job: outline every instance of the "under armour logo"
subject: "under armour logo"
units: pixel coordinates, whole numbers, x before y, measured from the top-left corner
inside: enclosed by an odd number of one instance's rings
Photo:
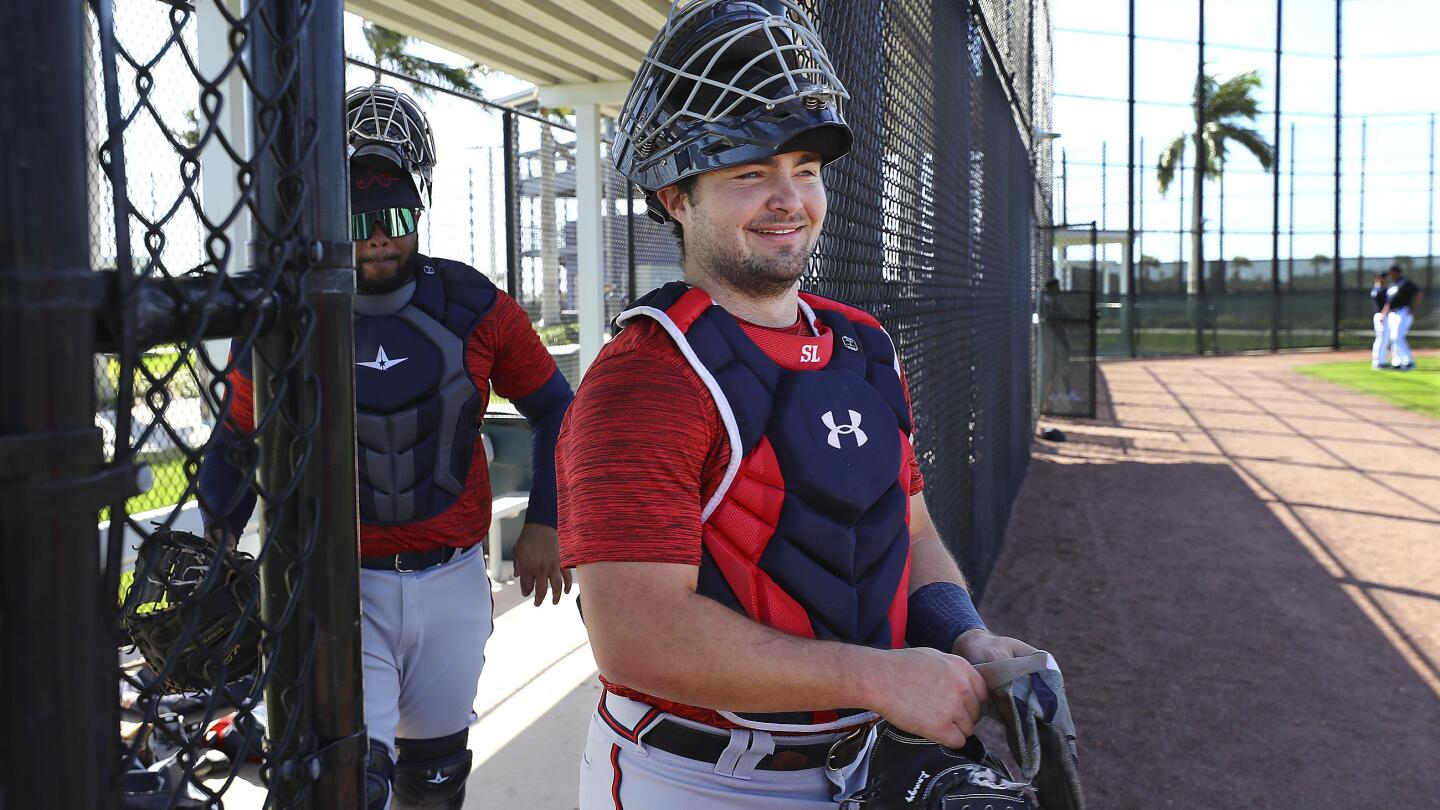
[[[357,362],[357,366],[372,368],[377,370],[384,371],[409,359],[405,357],[392,359],[388,357],[382,345],[379,347],[375,361],[363,361]]]
[[[839,436],[844,435],[855,435],[858,447],[864,446],[868,439],[864,431],[860,429],[861,414],[853,410],[847,410],[851,420],[849,424],[837,425],[832,411],[828,411],[822,415],[821,420],[830,431],[827,440],[828,444],[837,449],[842,448]]]
[[[853,338],[847,335],[841,337],[842,343],[846,349],[853,351],[858,351],[859,349],[857,341]]]
[[[368,190],[374,183],[378,182],[382,188],[389,188],[391,185],[399,180],[398,176],[382,172],[378,172],[367,176],[358,177],[355,181],[355,186],[359,189],[364,190]]]
[[[442,785],[449,781],[449,776],[439,770],[432,770],[430,778],[426,779],[427,783],[434,785]]]

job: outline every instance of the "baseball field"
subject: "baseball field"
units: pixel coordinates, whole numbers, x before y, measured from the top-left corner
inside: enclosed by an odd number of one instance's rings
[[[982,611],[991,627],[1051,649],[1063,667],[1081,741],[1081,762],[1091,806],[1109,808],[1256,806],[1323,809],[1433,806],[1440,793],[1440,771],[1433,767],[1440,732],[1440,420],[1412,408],[1434,374],[1369,372],[1367,355],[1285,355],[1106,362],[1102,364],[1098,419],[1041,421],[1069,434],[1065,443],[1038,442]],[[1420,354],[1421,370],[1440,367],[1440,353]]]
[[[1301,366],[1299,370],[1310,375],[1371,394],[1414,411],[1440,419],[1440,361],[1422,358],[1414,370],[1401,373],[1385,370],[1372,370],[1368,361],[1351,361]]]

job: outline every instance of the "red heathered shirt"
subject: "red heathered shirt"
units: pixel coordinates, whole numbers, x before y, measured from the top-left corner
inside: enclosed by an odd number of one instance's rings
[[[492,390],[510,400],[520,399],[537,391],[557,370],[556,364],[531,326],[527,312],[510,296],[501,290],[493,306],[471,334],[466,344],[465,365],[482,398],[482,414]],[[477,438],[463,492],[451,506],[437,516],[403,525],[361,525],[361,552],[363,556],[385,556],[404,551],[433,549],[441,546],[468,547],[486,538],[491,518],[492,496],[483,444]],[[236,369],[229,374],[229,382],[236,387],[230,422],[232,429],[246,433],[254,431],[253,383]]]
[[[636,318],[604,349],[589,370],[564,420],[557,446],[557,484],[559,496],[559,529],[562,563],[566,568],[605,561],[701,564],[702,508],[721,481],[729,458],[728,439],[710,394],[667,333],[651,318]],[[749,337],[782,367],[800,369],[801,344],[819,345],[818,366],[829,362],[831,333],[812,338],[803,317],[793,328],[768,329],[736,319]],[[681,704],[648,695],[601,678],[607,690],[651,704],[667,712],[718,727],[736,727],[713,710]],[[923,490],[923,479],[909,443],[901,442],[910,472],[910,495]]]

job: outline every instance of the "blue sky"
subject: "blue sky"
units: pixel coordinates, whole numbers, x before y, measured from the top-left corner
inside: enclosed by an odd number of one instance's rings
[[[1342,253],[1353,257],[1359,249],[1361,118],[1368,115],[1364,246],[1365,256],[1424,255],[1427,243],[1429,147],[1429,112],[1440,110],[1440,88],[1433,79],[1440,64],[1440,4],[1419,0],[1343,0]],[[1101,144],[1109,145],[1105,219],[1111,228],[1125,228],[1125,176],[1128,4],[1123,0],[1053,0],[1055,114],[1057,175],[1062,148],[1070,161],[1068,219],[1082,221],[1101,218]],[[1295,229],[1304,232],[1295,237],[1295,256],[1333,253],[1334,0],[1285,0],[1284,5],[1282,168],[1289,171],[1289,125],[1296,125]],[[1136,95],[1141,102],[1136,113],[1137,137],[1145,140],[1145,226],[1175,230],[1181,217],[1175,190],[1161,200],[1152,171],[1161,147],[1193,124],[1188,104],[1196,65],[1197,3],[1193,0],[1140,0],[1136,16],[1137,36],[1185,41],[1137,40]],[[1275,0],[1207,0],[1207,69],[1223,78],[1252,69],[1262,76],[1260,132],[1273,135]],[[1271,180],[1248,155],[1232,153],[1232,172],[1226,177],[1226,256],[1270,257]],[[1169,262],[1180,245],[1175,234],[1147,236],[1143,251]],[[1206,221],[1213,230],[1219,217],[1218,190],[1213,182],[1206,190]],[[1216,257],[1218,233],[1207,239],[1207,256]],[[1288,200],[1282,197],[1282,230],[1288,224]],[[1117,97],[1119,102],[1084,99],[1073,96]],[[1289,242],[1282,232],[1281,255],[1285,257]],[[1282,176],[1282,196],[1288,191],[1289,176]]]

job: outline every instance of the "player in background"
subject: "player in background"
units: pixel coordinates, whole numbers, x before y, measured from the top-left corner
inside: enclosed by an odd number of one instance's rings
[[[1372,350],[1372,369],[1380,370],[1389,366],[1389,352],[1390,348],[1388,327],[1386,321],[1385,309],[1387,301],[1386,291],[1389,285],[1388,273],[1382,272],[1376,274],[1374,282],[1369,294],[1375,311],[1373,317],[1374,339]]]
[[[1412,309],[1419,306],[1423,300],[1423,293],[1414,282],[1404,276],[1403,268],[1398,264],[1392,264],[1388,271],[1389,285],[1386,289],[1386,303],[1383,312],[1394,357],[1391,368],[1402,371],[1413,370],[1414,364],[1407,338],[1413,319]]]
[[[523,529],[515,546],[515,569],[524,593],[534,590],[535,605],[570,588],[570,574],[559,566],[553,445],[573,393],[518,303],[471,266],[418,253],[417,227],[430,193],[436,151],[427,120],[412,98],[382,84],[351,90],[346,99],[352,227],[357,269],[354,311],[365,719],[371,741],[367,808],[402,807],[459,810],[472,763],[466,739],[494,612],[483,546],[490,525],[492,496],[480,426],[492,390],[513,402],[531,426],[534,476]],[[255,504],[254,490],[238,494],[253,463],[236,437],[254,432],[254,412],[249,357],[241,357],[230,377],[233,407],[200,471],[201,501],[213,510],[238,498],[241,506],[218,520],[232,538],[240,534]]]

